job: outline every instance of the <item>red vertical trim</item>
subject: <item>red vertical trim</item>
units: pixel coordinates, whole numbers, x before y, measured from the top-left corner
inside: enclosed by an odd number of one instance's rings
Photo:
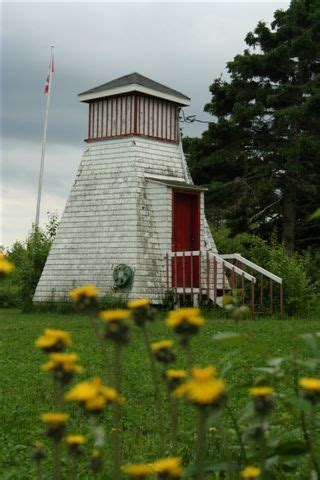
[[[165,256],[166,260],[166,287],[168,291],[169,289],[169,255],[170,254],[166,253],[166,258]]]
[[[191,252],[190,261],[190,271],[191,279],[190,277],[191,293],[191,298],[192,306],[194,302],[193,293],[193,257],[194,259],[192,250]]]
[[[152,117],[152,136],[154,136],[154,132],[155,120],[155,99],[153,99]]]
[[[109,106],[109,99],[106,99],[106,135],[108,138],[108,124],[109,116],[108,112]]]
[[[167,139],[168,137],[168,105],[166,102],[166,109],[165,124],[165,137],[163,138]]]
[[[175,301],[176,303],[178,299],[177,284],[177,255],[176,253],[174,254],[175,260]]]
[[[281,318],[283,317],[284,309],[283,291],[283,286],[284,285],[280,284],[280,310]]]
[[[105,101],[103,98],[102,103],[102,109],[101,126],[101,137],[102,137],[106,136],[104,134],[104,107]]]
[[[202,268],[201,253],[201,251],[199,251],[199,300],[201,304],[202,298],[202,287],[201,280],[202,280],[201,276],[202,272],[201,273]]]
[[[232,267],[231,274],[231,287],[233,290],[234,286],[235,276],[235,272],[234,267]]]
[[[111,99],[111,104],[110,121],[110,136],[114,135],[113,134],[113,107],[114,99]]]
[[[209,304],[210,288],[210,264],[209,253],[207,250],[206,255],[206,266],[207,284],[207,305]]]
[[[119,132],[120,136],[122,133],[122,129],[123,113],[123,99],[124,98],[120,97],[120,119]]]
[[[99,138],[99,128],[100,124],[99,120],[101,119],[99,119],[100,109],[100,103],[101,102],[97,101],[97,129],[96,138]]]
[[[217,260],[215,256],[214,258],[214,303],[216,306],[217,302]]]
[[[134,98],[134,129],[133,133],[136,134],[137,132],[137,96],[135,93]]]
[[[254,318],[255,314],[255,303],[254,305],[255,299],[255,288],[254,279],[252,279],[251,282],[251,301],[252,315]]]
[[[183,264],[183,273],[182,271],[183,275],[183,301],[185,304],[186,297],[185,284],[186,286],[185,271],[185,252],[183,252],[183,258],[182,256]]]
[[[243,271],[242,276],[242,305],[246,304],[245,303],[245,275]]]
[[[125,129],[124,131],[126,135],[127,133],[127,116],[128,102],[128,98],[126,95],[125,100]]]
[[[129,133],[132,133],[132,120],[133,104],[133,96],[130,96],[130,120]]]
[[[164,102],[161,102],[161,130],[160,137],[163,138],[163,112]]]
[[[91,115],[92,107],[92,103],[89,103],[89,114],[88,129],[88,137],[90,140],[91,136]]]
[[[222,265],[222,279],[223,293],[223,297],[225,294],[225,263],[223,260]]]

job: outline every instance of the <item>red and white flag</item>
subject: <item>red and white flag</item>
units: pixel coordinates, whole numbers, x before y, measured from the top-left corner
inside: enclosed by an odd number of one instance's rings
[[[49,70],[45,86],[44,91],[45,94],[47,94],[49,90],[49,87],[51,79],[51,73],[55,72],[54,71],[54,56],[52,56],[52,59],[49,66]]]

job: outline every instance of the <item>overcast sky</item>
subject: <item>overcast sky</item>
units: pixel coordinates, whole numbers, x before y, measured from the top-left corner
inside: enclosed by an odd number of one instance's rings
[[[45,103],[44,87],[48,66],[50,45],[55,44],[55,71],[53,75],[51,106],[49,116],[48,137],[41,210],[41,225],[46,224],[46,211],[62,213],[85,146],[83,142],[87,128],[87,105],[78,103],[77,93],[115,78],[135,71],[191,96],[192,104],[186,110],[186,114],[195,114],[201,119],[209,118],[203,111],[204,104],[210,100],[209,87],[215,77],[226,74],[226,63],[245,48],[244,38],[247,32],[253,30],[259,20],[271,21],[275,10],[288,7],[288,0],[273,2],[225,2],[195,3],[191,2],[163,3],[150,2],[140,3],[24,3],[8,2],[3,4],[3,57],[2,61],[3,133],[3,238],[0,242],[7,247],[17,239],[23,240],[30,229],[35,216],[36,199]],[[198,137],[204,127],[199,124],[193,124],[184,129],[185,134]]]

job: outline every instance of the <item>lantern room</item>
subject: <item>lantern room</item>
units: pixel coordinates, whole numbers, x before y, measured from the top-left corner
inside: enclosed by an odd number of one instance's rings
[[[142,136],[162,141],[173,142],[178,142],[178,114],[180,107],[190,105],[190,99],[183,94],[137,73],[132,73],[79,94],[79,101],[88,103],[89,107],[88,130],[87,142],[130,136]]]

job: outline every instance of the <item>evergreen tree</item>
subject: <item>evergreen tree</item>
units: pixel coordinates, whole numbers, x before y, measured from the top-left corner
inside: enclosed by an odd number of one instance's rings
[[[319,221],[308,221],[310,215],[320,204],[320,0],[292,0],[288,11],[276,10],[271,27],[260,21],[255,30],[246,35],[247,50],[226,64],[230,80],[216,79],[211,86],[212,100],[204,108],[215,117],[200,139],[185,138],[184,143],[187,156],[195,182],[209,185],[207,200],[209,220],[215,223],[226,221],[234,234],[249,229],[267,238],[276,233],[291,254],[295,247],[303,248],[320,240]]]

